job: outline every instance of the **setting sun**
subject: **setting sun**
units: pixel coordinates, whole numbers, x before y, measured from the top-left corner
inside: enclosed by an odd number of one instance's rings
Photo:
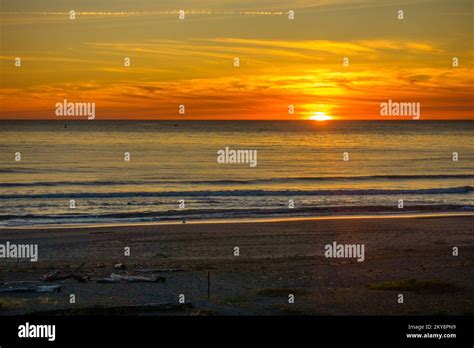
[[[323,112],[316,112],[312,117],[311,115],[308,119],[310,120],[319,121],[325,121],[332,120],[332,117],[327,115]]]

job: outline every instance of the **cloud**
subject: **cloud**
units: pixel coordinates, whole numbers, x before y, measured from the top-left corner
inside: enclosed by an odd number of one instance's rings
[[[2,114],[27,115],[32,112],[45,116],[53,117],[54,104],[62,99],[97,102],[97,118],[181,118],[177,111],[180,104],[186,105],[186,119],[219,118],[229,118],[250,119],[257,118],[288,119],[287,107],[290,103],[297,107],[297,113],[294,117],[306,117],[308,113],[315,112],[314,105],[323,105],[336,116],[344,118],[367,117],[378,118],[374,108],[382,101],[387,99],[420,102],[429,113],[424,116],[452,116],[452,109],[461,117],[467,117],[472,109],[473,92],[468,88],[472,83],[472,71],[465,69],[425,69],[388,70],[383,72],[364,70],[346,72],[327,69],[308,69],[291,76],[272,74],[257,74],[242,76],[230,76],[201,78],[171,81],[144,81],[118,80],[113,83],[90,81],[79,84],[61,84],[37,86],[29,90],[19,89],[2,89],[0,101],[4,107]]]

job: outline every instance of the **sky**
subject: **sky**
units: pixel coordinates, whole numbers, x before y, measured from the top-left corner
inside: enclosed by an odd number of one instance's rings
[[[420,103],[421,119],[473,119],[474,76],[473,69],[474,0],[319,0],[253,0],[80,0],[2,0],[0,9],[1,27],[1,50],[0,119],[57,119],[55,105],[62,101],[95,103],[96,119],[261,119],[269,120],[304,119],[322,115],[337,119],[394,119],[380,114],[381,104],[388,101]],[[70,19],[69,10],[76,11],[76,19]],[[185,105],[185,114],[179,114],[179,105]],[[184,11],[185,19],[179,19],[179,9]],[[21,58],[21,66],[15,66],[15,58]],[[130,66],[124,66],[125,57],[130,58]],[[453,66],[453,57],[458,58],[459,66]],[[294,11],[294,19],[289,19],[288,11]],[[239,67],[234,66],[235,58],[239,58]],[[294,113],[289,112],[289,105],[294,105]],[[403,10],[403,19],[399,19],[399,10]]]

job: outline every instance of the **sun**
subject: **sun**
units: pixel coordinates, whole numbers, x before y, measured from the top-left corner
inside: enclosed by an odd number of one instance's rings
[[[309,120],[320,121],[326,121],[334,119],[331,116],[327,115],[323,112],[315,112],[313,115],[308,118]]]

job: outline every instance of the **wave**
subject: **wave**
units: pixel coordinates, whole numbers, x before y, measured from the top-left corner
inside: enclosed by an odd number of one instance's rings
[[[388,195],[401,195],[399,194],[412,195],[463,194],[467,194],[474,191],[474,187],[470,186],[463,186],[459,187],[417,189],[365,189],[311,190],[222,190],[182,191],[146,192],[106,192],[60,193],[36,194],[6,194],[0,195],[0,200],[4,199],[46,199],[65,198],[69,199],[80,198],[123,198],[146,197],[201,197],[205,198],[210,197],[252,197],[275,196],[355,196]]]
[[[160,221],[181,220],[184,218],[198,220],[217,218],[239,218],[269,216],[278,216],[282,217],[297,216],[312,216],[316,215],[320,216],[344,214],[395,213],[400,213],[400,209],[393,205],[387,206],[376,205],[378,206],[354,206],[350,207],[346,206],[322,207],[302,207],[290,210],[286,208],[258,208],[204,209],[171,210],[158,212],[142,212],[138,211],[95,214],[34,214],[16,215],[10,214],[0,215],[0,221],[5,222],[11,222],[20,224],[23,222],[37,220],[44,220],[46,224],[51,221],[58,223],[85,222],[128,221]],[[444,205],[415,205],[403,210],[403,213],[412,212],[451,212],[472,211],[474,206],[452,205]]]
[[[113,181],[109,180],[89,181],[59,181],[37,182],[13,183],[0,183],[0,187],[33,187],[42,186],[46,187],[63,186],[112,186],[135,185],[169,184],[222,185],[235,184],[246,185],[268,183],[313,182],[330,181],[359,181],[382,180],[429,180],[460,179],[474,179],[474,175],[468,174],[449,174],[443,175],[384,175],[362,176],[336,176],[314,177],[271,178],[248,180],[151,180],[129,181]]]

